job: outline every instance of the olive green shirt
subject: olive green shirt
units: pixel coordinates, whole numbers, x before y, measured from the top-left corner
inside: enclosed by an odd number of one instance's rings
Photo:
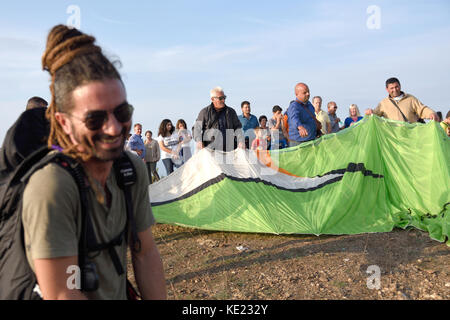
[[[23,212],[22,217],[27,260],[34,272],[34,259],[43,259],[63,257],[78,256],[78,246],[81,233],[81,215],[80,196],[77,185],[69,172],[55,163],[51,163],[34,173],[31,177],[24,191],[23,200]],[[113,169],[105,182],[111,194],[111,208],[98,202],[94,192],[91,187],[88,196],[88,208],[98,243],[106,243],[113,239],[123,231],[127,222],[126,211],[126,203],[124,193],[117,184],[115,173]],[[119,276],[107,250],[103,250],[92,260],[96,265],[99,277],[99,289],[93,292],[85,293],[89,299],[126,299],[127,242],[123,241],[121,246],[114,247],[122,263],[125,273]],[[149,182],[144,162],[135,155],[128,153],[137,171],[137,181],[132,187],[132,199],[137,231],[141,232],[147,229],[155,222],[151,209],[148,188]],[[73,273],[68,273],[68,279]],[[99,185],[99,190],[104,191]]]

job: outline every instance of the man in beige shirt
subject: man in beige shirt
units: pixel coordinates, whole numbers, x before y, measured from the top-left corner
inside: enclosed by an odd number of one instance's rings
[[[367,115],[375,114],[379,116],[394,120],[404,121],[412,123],[416,122],[420,119],[430,119],[438,121],[438,115],[430,108],[421,103],[417,98],[412,95],[402,92],[399,80],[396,78],[391,78],[386,81],[386,89],[389,95],[379,103],[377,107],[374,110],[370,109],[365,110]]]
[[[327,112],[323,111],[321,108],[322,103],[322,99],[320,96],[316,96],[312,99],[312,103],[314,107],[315,111],[316,119],[321,123],[322,127],[321,132],[322,130],[322,134],[327,134],[331,133],[331,122]]]

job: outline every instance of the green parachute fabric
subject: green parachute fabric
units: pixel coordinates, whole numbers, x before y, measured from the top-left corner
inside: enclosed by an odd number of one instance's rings
[[[268,167],[259,161],[254,151],[238,149],[229,153],[215,152],[208,149],[201,150],[178,170],[149,187],[153,212],[157,222],[210,230],[283,234],[354,234],[391,231],[395,227],[405,228],[409,225],[428,232],[431,238],[443,242],[449,237],[450,225],[450,141],[437,122],[431,121],[426,124],[413,124],[389,120],[375,116],[367,116],[352,127],[293,148],[270,151],[272,167]]]

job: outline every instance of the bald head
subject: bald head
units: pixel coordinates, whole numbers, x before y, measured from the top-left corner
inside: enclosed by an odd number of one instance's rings
[[[306,103],[309,99],[310,95],[309,88],[306,84],[302,83],[298,83],[295,87],[295,95],[297,99],[303,103]]]

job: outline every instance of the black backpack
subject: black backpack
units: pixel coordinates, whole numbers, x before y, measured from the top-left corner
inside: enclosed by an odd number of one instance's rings
[[[46,108],[36,108],[24,112],[7,132],[3,145],[0,151],[0,299],[16,300],[21,299],[28,300],[41,299],[36,286],[37,282],[36,277],[28,263],[25,252],[22,219],[22,197],[26,184],[33,173],[51,162],[57,163],[71,174],[77,184],[80,194],[82,213],[82,232],[79,241],[79,266],[81,270],[81,290],[86,292],[98,289],[99,282],[95,265],[89,260],[88,253],[108,250],[118,275],[125,273],[114,247],[122,244],[129,231],[133,250],[139,250],[140,244],[137,234],[133,213],[130,188],[136,180],[136,171],[131,161],[125,153],[113,164],[119,185],[124,191],[127,208],[127,222],[123,231],[110,242],[102,244],[97,242],[88,210],[87,193],[89,189],[82,166],[73,159],[59,152],[50,153],[46,142],[49,130],[49,124],[45,117]],[[127,298],[136,297],[136,291],[127,280]]]

